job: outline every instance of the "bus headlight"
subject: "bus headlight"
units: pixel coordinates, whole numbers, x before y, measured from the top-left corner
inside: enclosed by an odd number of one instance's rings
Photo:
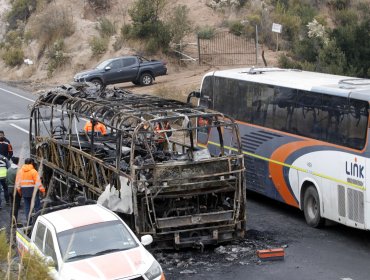
[[[153,263],[151,266],[145,274],[145,275],[149,280],[153,280],[160,276],[161,276],[162,272],[161,267],[157,261],[155,259]]]

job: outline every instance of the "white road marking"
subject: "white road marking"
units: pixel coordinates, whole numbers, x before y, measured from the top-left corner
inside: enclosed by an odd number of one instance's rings
[[[24,99],[28,101],[35,102],[35,100],[25,97],[21,95],[5,89],[1,88],[0,88],[1,90],[9,93],[16,96]]]
[[[19,127],[19,126],[12,123],[10,125],[22,131],[23,132],[27,133],[28,135],[29,133],[29,131],[21,127]]]

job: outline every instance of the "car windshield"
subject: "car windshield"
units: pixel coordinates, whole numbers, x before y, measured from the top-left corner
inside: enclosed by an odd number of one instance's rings
[[[137,243],[129,232],[124,224],[120,221],[110,221],[108,222],[100,223],[81,227],[61,232],[57,235],[60,247],[62,258],[67,262],[105,254],[117,251],[127,250],[138,246]]]
[[[110,59],[105,61],[104,61],[100,63],[100,64],[96,66],[96,69],[100,69],[101,70],[105,69],[105,67],[109,66],[107,65],[111,63],[112,59]]]

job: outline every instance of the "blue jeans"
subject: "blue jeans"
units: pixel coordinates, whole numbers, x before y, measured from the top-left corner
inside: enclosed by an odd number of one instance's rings
[[[31,203],[32,197],[23,197],[24,203],[24,207],[26,208],[24,208],[26,219],[27,221],[28,219],[28,218],[30,210]]]
[[[32,197],[23,197],[24,202],[25,206],[24,205],[25,209],[24,208],[26,218],[28,221],[28,219],[30,212]],[[35,196],[34,207],[33,211],[34,213],[40,210],[41,209],[41,205],[38,191]]]

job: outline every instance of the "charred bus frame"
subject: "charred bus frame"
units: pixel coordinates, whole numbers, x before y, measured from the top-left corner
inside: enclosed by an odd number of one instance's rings
[[[39,97],[31,109],[30,130],[30,143],[31,155],[40,164],[43,183],[47,187],[49,197],[69,202],[82,195],[90,199],[94,199],[123,216],[137,235],[152,234],[158,245],[164,247],[201,246],[236,239],[244,236],[246,219],[245,210],[244,164],[237,124],[231,119],[218,112],[197,108],[185,103],[173,100],[169,100],[149,95],[137,95],[125,90],[111,89],[102,93],[85,86],[61,86],[50,91]],[[108,135],[99,135],[94,132],[88,133],[82,130],[81,120],[104,123],[108,130]],[[209,151],[206,139],[203,144],[195,142],[195,135],[200,133],[204,135],[218,135],[220,145],[216,149]],[[159,123],[163,125],[169,122],[170,128],[155,131],[154,126]],[[223,133],[225,129],[232,131],[232,139],[223,139]],[[158,147],[158,135],[164,136],[165,145]],[[235,148],[223,149],[226,142]]]

